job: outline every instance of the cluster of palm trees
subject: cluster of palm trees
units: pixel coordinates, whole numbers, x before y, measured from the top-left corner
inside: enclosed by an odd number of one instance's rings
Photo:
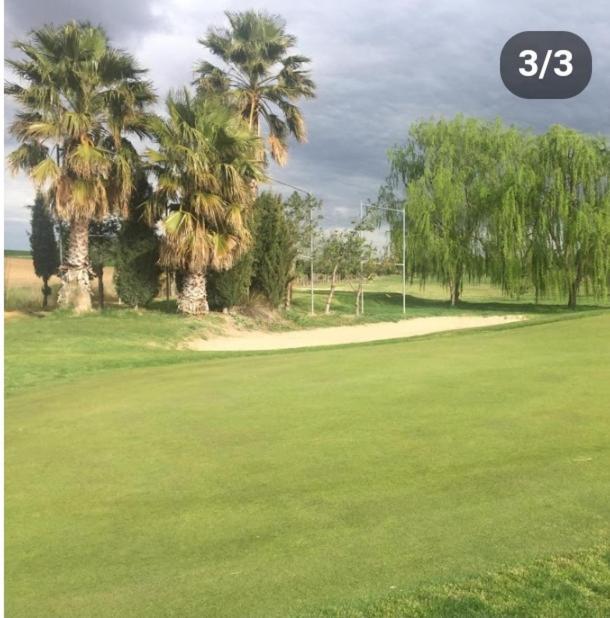
[[[297,40],[285,32],[285,23],[280,17],[254,11],[227,13],[228,29],[211,28],[201,42],[220,62],[220,67],[206,61],[196,67],[195,93],[186,88],[168,95],[164,115],[151,112],[156,96],[152,85],[131,55],[112,46],[103,28],[86,23],[71,22],[60,27],[48,26],[32,32],[28,40],[14,43],[22,57],[7,61],[17,79],[5,89],[18,102],[19,110],[9,130],[21,145],[8,156],[12,170],[25,170],[48,197],[55,217],[70,226],[69,247],[59,271],[62,281],[58,305],[81,312],[91,310],[91,272],[88,254],[88,231],[90,222],[126,213],[136,179],[142,168],[154,178],[153,196],[142,208],[142,215],[157,226],[161,239],[161,264],[184,273],[178,304],[180,312],[197,315],[207,312],[206,271],[228,269],[250,244],[249,221],[259,182],[264,181],[268,155],[280,164],[285,164],[289,136],[305,141],[305,125],[297,101],[314,96],[315,86],[306,67],[310,59],[290,53]],[[154,144],[139,154],[134,142],[138,139]]]

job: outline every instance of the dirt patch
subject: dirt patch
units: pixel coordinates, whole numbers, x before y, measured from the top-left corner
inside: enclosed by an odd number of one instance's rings
[[[4,319],[7,320],[13,320],[22,317],[24,317],[26,314],[20,311],[4,311]]]
[[[348,344],[418,336],[438,332],[498,325],[523,320],[527,317],[520,315],[508,316],[451,316],[416,318],[394,322],[386,322],[347,326],[320,328],[284,332],[236,331],[230,335],[212,336],[207,339],[197,339],[186,342],[184,347],[200,351],[248,351],[298,348]]]

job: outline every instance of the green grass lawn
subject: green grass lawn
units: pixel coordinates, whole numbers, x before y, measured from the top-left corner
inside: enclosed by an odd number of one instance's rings
[[[406,317],[418,317],[475,313],[479,315],[518,313],[533,316],[561,315],[572,313],[566,306],[566,299],[560,296],[550,296],[535,304],[533,292],[529,292],[518,298],[510,298],[488,282],[471,282],[465,285],[461,301],[457,307],[450,307],[447,288],[431,280],[424,287],[417,282],[407,285]],[[328,291],[321,282],[314,292],[315,317],[309,316],[311,301],[309,289],[301,288],[296,291],[293,304],[294,308],[287,315],[293,322],[303,327],[381,321],[396,321],[405,317],[402,311],[402,283],[399,276],[391,275],[373,278],[365,284],[364,304],[365,314],[355,317],[355,283],[346,282],[339,284],[332,306],[332,314],[328,316],[323,315]],[[609,307],[608,299],[601,301],[583,293],[579,298],[577,312],[588,312],[596,309]]]
[[[423,587],[415,591],[394,590],[385,597],[332,607],[308,613],[308,618],[458,618],[557,617],[568,616],[576,618],[589,617],[603,618],[610,615],[610,549],[605,545],[587,551],[575,552],[566,555],[539,560],[525,566],[516,567],[458,583]]]
[[[526,324],[333,349],[223,356],[178,351],[172,344],[203,326],[155,311],[142,314],[112,312],[80,319],[60,315],[18,318],[6,324],[7,382],[5,433],[6,505],[6,613],[10,617],[215,616],[365,616],[438,615],[460,596],[495,588],[488,599],[470,600],[485,615],[483,602],[497,602],[508,589],[526,609],[564,606],[563,616],[582,606],[604,616],[607,585],[607,558],[597,550],[610,539],[610,415],[610,314],[606,311]],[[558,564],[575,549],[586,552],[560,577]],[[569,597],[580,572],[583,601]],[[532,588],[542,588],[546,605],[536,605]],[[508,574],[487,580],[480,574],[492,571]],[[545,558],[544,566],[526,566]]]

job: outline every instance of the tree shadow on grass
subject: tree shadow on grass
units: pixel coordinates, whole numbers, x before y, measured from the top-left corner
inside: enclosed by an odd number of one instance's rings
[[[170,299],[169,301],[164,299],[156,299],[151,302],[146,308],[151,311],[154,311],[167,314],[177,314],[177,303],[176,299]]]
[[[452,307],[449,300],[423,298],[411,295],[406,295],[406,303],[407,313],[412,309],[422,310],[422,313],[430,313],[454,311],[456,312],[465,311],[476,313],[530,314],[551,315],[587,312],[598,310],[610,309],[609,305],[585,303],[579,305],[574,309],[569,308],[564,304],[555,303],[546,301],[536,304],[535,302],[508,298],[504,300],[489,301],[467,300],[459,301],[457,305]],[[381,312],[387,310],[393,312],[402,310],[402,294],[394,292],[365,292],[365,305],[373,310]],[[337,298],[341,300],[341,304],[348,304],[344,301],[351,300],[353,293],[343,292],[337,292]]]
[[[599,310],[609,310],[610,306],[601,304],[582,303],[572,310],[564,304],[545,301],[537,304],[532,301],[511,299],[490,301],[466,300],[460,301],[455,307],[451,307],[450,302],[444,299],[430,299],[406,294],[407,315],[412,314],[433,315],[464,312],[475,313],[557,315],[589,312]],[[365,310],[369,316],[375,315],[393,317],[402,313],[402,294],[395,292],[365,292]],[[352,314],[354,310],[354,292],[341,290],[336,292],[332,310],[334,314]],[[145,309],[166,314],[177,314],[177,299],[156,299]],[[304,312],[309,312],[309,296],[300,295],[293,299],[293,306]],[[327,293],[324,289],[314,291],[317,311],[321,309],[320,304],[325,301]]]

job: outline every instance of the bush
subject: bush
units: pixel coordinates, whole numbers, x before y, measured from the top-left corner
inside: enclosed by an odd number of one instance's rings
[[[114,281],[117,293],[121,300],[131,306],[146,306],[155,298],[159,291],[159,285],[160,269],[158,265],[159,255],[159,243],[154,231],[141,219],[139,206],[145,201],[151,189],[145,179],[141,178],[138,183],[130,209],[130,217],[124,223],[118,236],[118,245],[116,259]]]
[[[208,271],[207,282],[208,302],[211,309],[216,311],[244,304],[248,300],[249,291],[253,270],[253,252],[248,252],[230,270],[217,272],[213,271]]]

